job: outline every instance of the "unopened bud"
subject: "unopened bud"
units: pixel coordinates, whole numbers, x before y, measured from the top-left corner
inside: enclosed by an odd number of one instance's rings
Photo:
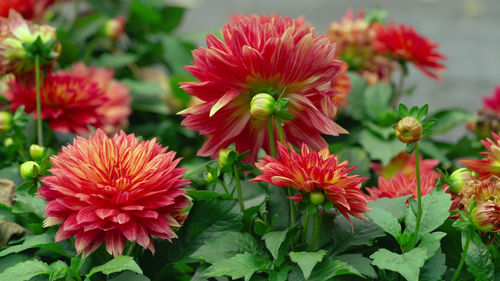
[[[7,147],[12,146],[14,143],[13,139],[9,137],[10,138],[6,138],[4,141],[4,146]]]
[[[45,148],[41,146],[34,144],[33,143],[30,147],[29,152],[32,159],[35,160],[39,161],[43,159],[45,152]]]
[[[9,112],[3,111],[1,112],[0,113],[0,133],[5,133],[11,130],[12,128],[12,116]]]
[[[35,166],[39,172],[40,167],[37,162],[31,161],[27,161],[20,165],[20,173],[23,179],[28,180],[32,180],[35,176]]]
[[[104,29],[105,35],[111,39],[116,41],[120,39],[124,33],[125,31],[125,25],[127,21],[128,20],[124,17],[116,17],[118,18],[113,18],[108,20],[105,25]]]
[[[465,185],[474,180],[474,178],[469,170],[465,168],[461,168],[456,170],[452,173],[448,179],[449,191],[454,194],[458,194],[462,189]]]
[[[323,192],[321,191],[314,191],[310,193],[310,200],[312,204],[317,206],[322,204],[324,202],[325,198],[325,196]]]
[[[254,118],[258,120],[266,120],[273,114],[274,108],[275,99],[270,95],[266,93],[259,93],[252,98],[250,108],[250,112],[253,118]]]
[[[228,163],[228,157],[231,152],[235,151],[234,149],[228,148],[224,148],[226,149],[221,149],[219,152],[218,159],[218,163],[221,168],[227,165]]]
[[[475,207],[471,214],[471,219],[475,226],[479,231],[486,232],[495,232],[500,231],[500,221],[497,219],[500,215],[500,206],[492,202],[487,202],[479,204]]]
[[[420,122],[416,119],[412,117],[405,117],[399,121],[396,127],[395,132],[396,137],[403,143],[414,143],[419,141],[422,137],[423,132],[423,128]]]

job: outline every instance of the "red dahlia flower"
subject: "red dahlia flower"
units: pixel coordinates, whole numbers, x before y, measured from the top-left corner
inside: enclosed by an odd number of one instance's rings
[[[367,206],[368,201],[366,196],[361,189],[361,185],[367,178],[356,175],[348,175],[348,173],[357,167],[348,167],[348,162],[344,161],[339,163],[336,155],[329,153],[328,148],[325,148],[318,152],[312,151],[304,144],[302,144],[301,153],[296,153],[290,145],[290,152],[285,145],[279,143],[279,150],[280,160],[266,155],[254,165],[263,173],[251,181],[258,182],[265,182],[282,187],[292,187],[302,192],[289,199],[300,202],[304,193],[308,194],[314,191],[323,191],[328,198],[340,212],[344,216],[350,221],[348,214],[361,219],[365,218],[361,215],[369,210]]]
[[[55,75],[51,74],[45,78],[41,92],[41,97],[42,107],[41,118],[48,121],[50,126],[53,130],[65,133],[70,131],[76,134],[85,134],[89,133],[89,124],[97,128],[101,127],[103,118],[98,111],[101,106],[109,101],[104,91],[101,90],[96,83],[89,83],[85,78],[77,77],[73,75],[60,73]],[[18,82],[14,81],[10,83],[10,89],[2,94],[10,102],[9,109],[14,111],[21,106],[25,105],[25,112],[30,113],[36,113],[36,89],[25,86]]]
[[[378,187],[366,188],[369,194],[369,200],[374,201],[382,197],[393,198],[399,197],[407,195],[412,195],[412,197],[417,198],[417,182],[415,176],[410,178],[405,175],[399,170],[394,177],[387,179],[381,176],[378,179]],[[425,195],[431,192],[435,187],[436,181],[440,176],[438,172],[431,171],[435,173],[421,173],[421,196]],[[447,186],[444,187],[446,190]]]
[[[15,10],[27,19],[38,19],[42,18],[46,10],[49,6],[53,4],[54,0],[2,0],[0,3],[0,17],[7,17],[11,9]]]
[[[133,134],[127,136],[123,131],[111,138],[99,129],[88,140],[77,137],[73,144],[64,147],[58,155],[51,157],[53,167],[49,171],[53,174],[42,179],[44,185],[39,188],[39,196],[47,201],[45,227],[62,224],[56,234],[55,241],[61,241],[76,235],[75,246],[78,253],[85,257],[89,255],[105,242],[107,251],[114,256],[122,254],[126,240],[135,242],[154,253],[154,244],[151,236],[169,240],[177,236],[171,228],[180,227],[179,220],[183,220],[182,211],[189,203],[181,189],[189,184],[189,180],[181,179],[186,169],[176,168],[181,158],[175,159],[175,152],[169,151],[154,140],[139,142]]]
[[[320,134],[335,135],[347,132],[334,122],[329,114],[337,111],[333,98],[339,93],[332,87],[338,78],[341,65],[340,61],[335,60],[335,45],[326,38],[316,35],[312,27],[305,22],[273,15],[269,17],[261,16],[237,16],[234,23],[225,25],[223,32],[223,41],[211,34],[207,35],[207,48],[201,47],[193,52],[194,61],[192,65],[185,68],[201,81],[182,83],[182,89],[202,100],[201,104],[189,108],[179,113],[186,117],[181,124],[189,129],[197,131],[208,138],[203,147],[198,151],[198,155],[216,157],[219,150],[234,142],[238,152],[251,151],[245,161],[250,162],[254,161],[260,148],[270,151],[266,127],[267,121],[251,119],[250,106],[252,97],[259,93],[266,93],[271,95],[290,99],[287,111],[294,117],[291,121],[283,120],[283,127],[286,141],[294,145],[305,143],[315,148],[322,148],[328,145]]]
[[[482,152],[479,154],[486,156],[486,157],[479,160],[469,159],[461,159],[460,161],[470,169],[478,174],[478,179],[484,180],[494,175],[496,176],[500,176],[500,134],[491,132],[493,139],[488,138],[480,141],[484,147],[488,149],[488,152]]]
[[[414,28],[400,24],[390,24],[384,27],[380,25],[376,27],[376,37],[375,46],[378,51],[383,52],[387,52],[396,60],[402,60],[411,62],[425,74],[437,80],[441,80],[434,71],[442,72],[445,68],[441,61],[442,60],[446,59],[446,57],[437,51],[439,45],[434,43],[427,38],[422,36],[416,32]]]
[[[387,179],[394,177],[398,171],[401,171],[406,177],[410,179],[416,176],[415,158],[414,153],[409,156],[406,152],[402,152],[392,159],[390,163],[386,166],[384,166],[380,163],[372,163],[371,168],[375,173]],[[420,155],[419,159],[421,174],[426,173],[431,173],[434,178],[439,178],[439,173],[433,169],[439,164],[439,161],[435,159],[423,159]]]
[[[500,85],[497,85],[494,92],[488,97],[484,97],[483,100],[483,105],[484,109],[489,110],[495,113],[499,116],[500,116]]]
[[[338,107],[346,107],[347,105],[347,101],[351,87],[351,81],[349,76],[347,75],[348,65],[347,63],[343,62],[340,71],[339,77],[337,81],[332,85],[334,89],[338,91],[340,93],[333,97],[334,102],[335,102]]]

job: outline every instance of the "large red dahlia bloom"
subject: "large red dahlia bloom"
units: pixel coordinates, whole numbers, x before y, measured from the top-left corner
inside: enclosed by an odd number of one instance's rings
[[[207,35],[207,48],[201,47],[193,52],[194,64],[185,68],[201,81],[181,83],[183,89],[204,102],[178,113],[186,117],[181,124],[209,138],[199,151],[197,155],[216,157],[219,150],[235,142],[237,152],[251,151],[245,161],[252,162],[256,159],[259,149],[263,148],[269,152],[269,142],[266,128],[267,120],[253,120],[250,113],[250,103],[253,96],[260,92],[291,99],[287,110],[295,119],[284,122],[285,141],[297,146],[303,142],[315,148],[322,148],[328,145],[320,134],[335,135],[347,132],[330,119],[337,108],[332,98],[339,93],[332,87],[338,78],[341,62],[335,59],[335,45],[324,37],[316,35],[312,27],[305,22],[273,15],[269,16],[234,16],[235,23],[225,25],[223,32],[223,41],[211,34]]]
[[[382,26],[380,25],[376,27],[376,37],[375,46],[378,51],[385,52],[389,52],[392,57],[397,60],[403,60],[411,62],[425,74],[437,80],[442,80],[435,72],[436,71],[440,72],[445,68],[441,61],[447,58],[445,56],[438,52],[439,45],[434,43],[427,38],[417,33],[413,27],[407,26],[401,24],[397,25],[393,23],[386,26]]]
[[[285,145],[279,143],[279,150],[280,160],[266,155],[254,165],[263,173],[251,181],[258,182],[265,182],[282,187],[292,187],[302,192],[290,199],[301,202],[303,193],[309,193],[313,191],[323,191],[343,216],[350,220],[348,214],[358,218],[364,218],[362,214],[369,210],[367,206],[368,201],[366,196],[361,189],[361,185],[367,178],[356,175],[349,175],[348,173],[357,167],[348,167],[348,162],[344,161],[339,163],[336,155],[329,152],[327,147],[318,152],[310,150],[307,145],[303,144],[300,153],[295,152],[292,147],[288,150]]]
[[[48,120],[50,126],[53,130],[65,133],[70,131],[76,134],[85,134],[89,133],[89,124],[97,128],[101,127],[103,118],[98,111],[100,106],[108,102],[105,92],[100,89],[96,83],[88,83],[87,79],[68,74],[59,73],[54,75],[50,74],[44,81],[41,93],[42,110],[41,115],[42,119]],[[31,88],[13,80],[9,90],[3,93],[4,97],[10,102],[9,109],[15,110],[24,104],[26,113],[36,113],[36,91],[35,86]]]
[[[181,179],[186,169],[176,168],[181,158],[175,159],[175,152],[169,151],[154,140],[139,142],[133,134],[127,136],[123,131],[111,138],[99,129],[88,140],[78,137],[72,144],[62,148],[62,152],[51,158],[53,166],[49,171],[53,174],[42,179],[44,185],[39,188],[39,196],[48,202],[46,207],[47,215],[44,226],[61,225],[55,236],[56,241],[64,240],[76,235],[75,244],[77,252],[85,257],[92,253],[104,242],[109,253],[115,256],[120,255],[123,251],[126,240],[135,242],[154,253],[154,244],[151,236],[169,240],[177,236],[171,229],[180,226],[179,218],[183,220],[182,211],[189,203],[182,188],[189,184],[189,180]]]
[[[487,150],[488,148],[488,152],[483,152],[479,153],[487,157],[478,160],[472,159],[461,159],[460,161],[474,172],[478,173],[478,179],[484,180],[494,175],[500,177],[500,134],[492,132],[492,139],[488,138],[480,141]]]
[[[0,17],[7,17],[11,9],[15,10],[22,15],[27,19],[34,19],[32,18],[39,19],[44,15],[45,11],[48,7],[54,3],[54,0],[2,0],[0,3]]]

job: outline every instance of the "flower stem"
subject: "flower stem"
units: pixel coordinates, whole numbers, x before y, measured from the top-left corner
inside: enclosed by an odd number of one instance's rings
[[[308,227],[309,222],[310,218],[310,215],[306,212],[303,226],[302,233],[301,242],[304,243],[305,243]]]
[[[470,229],[467,234],[466,242],[465,243],[461,257],[459,264],[455,273],[451,281],[456,281],[458,278],[463,267],[467,253],[470,242],[472,237],[473,231],[474,230]]]
[[[397,104],[399,101],[402,95],[404,82],[404,78],[405,78],[407,74],[407,70],[405,65],[403,64],[401,64],[401,72],[398,84],[397,83],[393,98],[391,102],[391,106],[392,108],[396,108]]]
[[[128,248],[126,254],[126,256],[132,256],[133,253],[136,245],[136,242],[131,242],[131,243]]]
[[[423,210],[422,207],[421,184],[420,175],[419,150],[418,143],[416,143],[415,152],[414,150],[415,156],[416,177],[417,183],[417,202],[418,206],[417,211],[416,221],[415,234],[414,232],[415,238],[415,245],[418,240],[418,237],[420,229]]]
[[[274,137],[273,119],[272,116],[269,120],[268,118],[268,123],[267,125],[268,127],[269,143],[271,155],[272,157],[276,158],[276,151]]]
[[[239,172],[235,164],[233,164],[233,170],[235,179],[236,187],[237,190],[240,207],[240,210],[243,212],[245,209],[242,192],[240,179]]]
[[[309,246],[309,251],[313,251],[315,249],[317,241],[319,230],[319,229],[321,222],[321,217],[319,213],[319,211],[318,209],[315,215],[314,229],[312,238],[311,242]]]
[[[40,63],[40,59],[39,55],[36,55],[35,60],[35,69],[36,91],[36,103],[37,125],[37,129],[38,145],[43,146],[43,131],[42,127],[41,108],[41,90]]]
[[[284,136],[284,132],[281,124],[281,120],[278,118],[276,118],[276,124],[279,137],[280,142],[283,144],[285,144]]]

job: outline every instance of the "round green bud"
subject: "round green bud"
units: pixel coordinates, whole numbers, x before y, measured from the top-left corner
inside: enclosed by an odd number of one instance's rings
[[[314,191],[310,193],[310,200],[312,204],[317,206],[322,204],[324,202],[325,198],[325,196],[323,192],[321,191]]]
[[[230,148],[227,148],[219,150],[218,161],[218,163],[221,168],[227,165],[228,163],[228,157],[231,152],[235,151],[235,150]]]
[[[473,180],[474,180],[474,178],[469,170],[465,168],[461,168],[456,170],[450,175],[448,179],[449,191],[454,194],[458,194],[463,187],[468,183]]]
[[[416,143],[422,138],[423,130],[422,124],[416,119],[412,117],[405,117],[400,120],[397,124],[395,131],[396,136],[401,142],[409,144],[410,143]]]
[[[9,137],[10,138],[6,138],[4,141],[4,146],[7,147],[12,146],[14,143],[13,139]]]
[[[5,133],[11,130],[12,128],[12,116],[9,112],[3,111],[1,111],[0,114],[0,133]]]
[[[206,176],[207,180],[207,182],[212,182],[214,179],[214,175],[213,177],[212,173],[208,173]]]
[[[273,114],[275,101],[274,97],[266,93],[259,93],[252,98],[250,106],[250,112],[253,118],[257,119],[258,120],[266,120]]]
[[[45,148],[41,146],[34,144],[33,143],[30,147],[29,152],[32,159],[35,160],[39,161],[43,159],[45,152]]]
[[[27,161],[23,163],[22,163],[20,167],[20,172],[23,179],[28,180],[32,180],[34,177],[35,176],[34,167],[36,167],[39,172],[40,167],[37,162],[31,161]]]

